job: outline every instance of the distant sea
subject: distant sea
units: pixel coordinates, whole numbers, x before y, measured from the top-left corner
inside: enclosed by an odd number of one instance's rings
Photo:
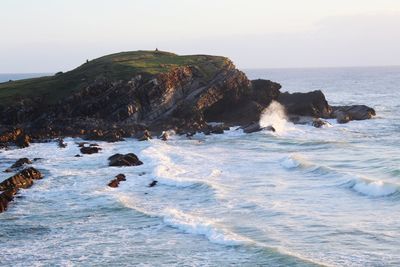
[[[34,144],[26,149],[0,151],[0,170],[7,169],[17,158],[44,158],[33,164],[45,174],[45,179],[36,182],[31,189],[23,191],[6,213],[0,214],[0,264],[4,266],[275,266],[400,266],[400,67],[376,68],[284,69],[266,69],[244,70],[250,78],[270,79],[282,83],[282,91],[307,91],[321,89],[332,105],[365,104],[376,109],[377,115],[374,119],[340,124],[328,119],[329,125],[320,129],[305,125],[293,125],[282,116],[270,113],[262,118],[276,126],[277,131],[246,134],[234,127],[223,135],[209,135],[197,134],[190,139],[183,136],[174,136],[167,142],[155,139],[148,142],[139,142],[133,139],[115,143],[97,142],[103,149],[100,153],[76,158],[80,148],[74,143],[80,139],[67,138],[68,147],[60,150],[55,143]],[[111,154],[134,152],[145,163],[141,166],[120,168],[107,166],[107,159]],[[124,173],[128,179],[118,188],[111,188],[106,185],[117,173]],[[3,81],[23,76],[0,76]],[[0,180],[7,178],[10,174],[0,172]],[[159,181],[155,187],[147,187],[152,180]]]

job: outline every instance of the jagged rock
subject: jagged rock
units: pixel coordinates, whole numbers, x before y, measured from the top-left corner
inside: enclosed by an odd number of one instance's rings
[[[291,115],[309,116],[317,118],[330,118],[332,109],[328,104],[323,93],[319,90],[311,92],[305,93],[290,93],[286,92],[281,94],[278,98],[278,102],[282,104],[285,108],[288,114]]]
[[[11,167],[11,169],[19,168],[23,166],[25,164],[32,164],[32,160],[31,162],[28,158],[21,158],[17,160]]]
[[[12,188],[28,188],[33,184],[33,180],[42,179],[42,175],[39,171],[32,167],[25,169],[0,183],[0,191],[3,191]]]
[[[83,155],[77,154],[73,157],[83,157],[81,156]]]
[[[80,150],[82,154],[92,154],[97,153],[102,149],[98,147],[88,146],[90,147],[82,147]]]
[[[129,153],[124,155],[122,154],[116,154],[108,158],[109,162],[109,166],[136,166],[141,165],[144,163],[143,162],[139,160],[137,156],[133,153]]]

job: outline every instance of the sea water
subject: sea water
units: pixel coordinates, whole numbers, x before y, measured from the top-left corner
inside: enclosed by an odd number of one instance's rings
[[[101,153],[75,158],[79,151],[76,139],[66,139],[67,147],[61,150],[55,143],[32,144],[29,148],[0,151],[0,170],[6,169],[20,157],[42,158],[32,164],[46,176],[29,189],[22,191],[5,213],[0,214],[0,266],[234,266],[400,266],[400,101],[400,68],[287,69],[245,70],[248,77],[270,79],[281,83],[284,91],[306,91],[322,89],[331,105],[364,104],[375,107],[377,115],[374,119],[341,124],[329,119],[330,124],[319,129],[306,125],[294,125],[287,121],[278,104],[274,104],[262,114],[261,123],[276,126],[277,132],[264,131],[247,135],[234,127],[222,135],[209,135],[197,134],[191,138],[176,135],[166,142],[155,139],[143,143],[132,139],[115,143],[97,142],[102,148]],[[109,167],[107,159],[112,153],[136,153],[145,164],[135,167]],[[111,188],[106,185],[118,173],[124,173],[128,179],[117,188]],[[0,172],[0,181],[11,175]],[[155,187],[147,187],[154,180],[159,181]]]

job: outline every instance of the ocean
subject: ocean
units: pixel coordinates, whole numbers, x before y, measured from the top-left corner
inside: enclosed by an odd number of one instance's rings
[[[73,156],[79,153],[78,139],[67,138],[68,147],[59,149],[56,143],[38,143],[24,149],[0,151],[0,169],[4,170],[20,157],[41,158],[32,165],[44,173],[45,178],[35,183],[32,188],[22,191],[5,213],[0,214],[0,266],[348,266],[400,266],[400,89],[400,67],[380,67],[376,68],[273,69],[244,70],[249,77],[269,79],[283,84],[281,91],[302,92],[321,89],[331,105],[364,104],[374,107],[378,115],[370,120],[338,124],[333,120],[328,120],[330,125],[318,129],[311,126],[290,124],[280,112],[267,112],[261,120],[280,126],[275,133],[264,131],[247,135],[235,127],[221,136],[197,134],[193,137],[175,136],[165,142],[155,139],[148,142],[140,142],[133,139],[115,143],[97,142],[103,150],[99,153],[78,158]],[[133,167],[109,167],[106,160],[112,153],[136,153],[145,164]],[[124,173],[128,179],[117,188],[111,188],[106,185],[118,173]],[[158,180],[156,187],[147,187],[152,180]],[[9,174],[0,172],[0,180],[8,178]],[[13,79],[2,75],[3,80]]]

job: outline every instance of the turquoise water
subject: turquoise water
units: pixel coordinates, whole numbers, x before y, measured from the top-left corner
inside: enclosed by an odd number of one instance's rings
[[[400,225],[398,220],[400,213],[399,93],[400,68],[347,68],[337,69],[245,70],[250,78],[269,78],[283,84],[283,90],[296,91],[323,90],[331,104],[363,103],[374,107],[379,115],[371,120],[339,125],[330,119],[331,125],[321,129],[288,123],[283,116],[262,117],[267,121],[279,125],[277,133],[264,132],[245,134],[233,127],[227,134],[206,136],[199,134],[190,139],[177,136],[166,142],[155,140],[145,143],[132,140],[112,144],[99,142],[103,152],[78,158],[74,157],[79,151],[74,139],[67,139],[67,149],[59,149],[55,143],[33,144],[30,148],[0,152],[0,169],[5,169],[20,157],[43,158],[33,164],[47,176],[28,190],[24,190],[6,213],[0,214],[0,262],[2,266],[115,266],[128,265],[151,266],[258,266],[400,266]],[[141,166],[120,168],[107,166],[107,156],[117,153],[135,152],[143,162]],[[107,187],[107,183],[118,173],[125,173],[128,179],[115,189]],[[146,187],[154,179],[160,181],[154,188]],[[0,179],[8,178],[9,174],[0,173]]]

